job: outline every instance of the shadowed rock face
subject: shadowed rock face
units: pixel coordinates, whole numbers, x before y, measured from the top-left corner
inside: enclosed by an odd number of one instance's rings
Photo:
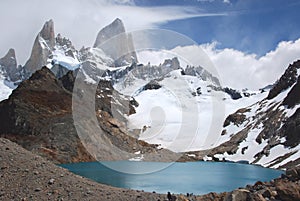
[[[285,72],[273,87],[270,91],[268,95],[267,99],[271,99],[277,96],[278,94],[292,86],[293,84],[297,82],[297,69],[300,69],[300,60],[297,61],[293,63],[294,64],[289,65]]]
[[[21,79],[20,69],[18,68],[16,59],[15,50],[10,48],[6,55],[2,58],[0,60],[0,69],[4,74],[5,77],[11,81],[15,82]]]
[[[30,58],[29,59],[26,63],[24,67],[24,68],[26,72],[26,77],[28,77],[37,70],[42,68],[43,66],[47,64],[47,59],[51,53],[53,49],[55,44],[54,25],[53,21],[49,19],[44,25],[42,29],[38,34],[34,42]]]
[[[50,71],[45,67],[36,72],[27,80],[23,81],[7,100],[0,103],[0,121],[2,122],[0,128],[0,135],[10,139],[16,142],[25,148],[46,157],[51,160],[57,163],[64,163],[93,160],[93,157],[85,150],[78,137],[73,122],[71,108],[71,102],[72,98],[71,94],[64,89],[61,84]]]
[[[91,97],[95,97],[95,105],[89,106],[88,99],[85,103],[83,109],[90,108],[87,118],[82,117],[85,128],[90,132],[88,137],[101,139],[98,141],[87,141],[79,137],[78,133],[74,125],[72,102],[72,95],[71,91],[73,90],[76,72],[69,72],[59,80],[55,76],[48,68],[44,67],[37,71],[27,80],[23,81],[7,100],[0,102],[0,136],[7,138],[19,144],[29,150],[45,157],[56,163],[66,163],[84,161],[105,160],[126,160],[136,156],[135,152],[139,151],[143,154],[150,154],[151,159],[157,158],[164,161],[169,160],[176,160],[179,156],[169,151],[165,150],[157,149],[157,145],[151,145],[132,137],[126,129],[126,120],[123,115],[129,115],[135,112],[133,104],[137,104],[134,100],[129,97],[124,96],[115,91],[109,81],[100,81],[95,94],[89,95],[93,92],[90,88],[90,84],[86,82],[85,87],[82,91],[84,96]],[[96,115],[96,120],[101,129],[90,127],[90,115]],[[109,148],[116,147],[124,154],[120,155]],[[87,152],[86,147],[92,148]],[[96,149],[93,147],[96,142]]]
[[[300,97],[299,93],[300,87],[300,76],[298,73],[300,66],[300,61],[297,61],[290,65],[274,86],[269,93],[267,98],[260,101],[246,108],[242,108],[227,117],[223,125],[224,129],[220,135],[228,135],[228,140],[212,149],[193,153],[199,158],[200,158],[206,155],[213,157],[217,154],[223,154],[227,152],[228,155],[240,154],[244,155],[249,148],[248,146],[242,147],[242,142],[246,140],[249,135],[249,133],[255,136],[255,143],[263,146],[257,149],[250,162],[254,164],[261,163],[266,167],[285,168],[296,166],[300,164],[300,158],[295,155],[299,150],[293,148],[297,147],[300,142],[300,138],[299,134],[300,130],[300,109],[296,108],[300,102]],[[261,162],[261,159],[266,159],[276,146],[282,146],[286,149],[285,153],[278,154],[267,163],[265,162]],[[285,94],[285,89],[287,93],[286,97],[279,97]],[[232,128],[236,129],[233,133]],[[237,152],[241,150],[241,154]],[[218,158],[213,159],[218,161]]]
[[[118,18],[117,18],[110,24],[102,29],[98,34],[95,42],[93,47],[102,49],[105,53],[113,59],[115,60],[114,64],[116,67],[132,63],[136,63],[137,61],[137,57],[134,49],[133,40],[131,35],[126,33],[124,25],[122,21]]]
[[[295,106],[295,105],[300,103],[300,76],[299,76],[296,83],[288,94],[286,98],[285,99],[284,98],[283,105],[287,105],[289,109],[290,108],[291,108]]]

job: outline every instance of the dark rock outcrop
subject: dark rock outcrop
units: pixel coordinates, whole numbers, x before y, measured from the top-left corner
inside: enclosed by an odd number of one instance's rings
[[[143,88],[143,90],[153,90],[158,89],[162,87],[157,81],[153,80],[150,81],[150,82],[146,84]]]
[[[300,69],[300,59],[292,64],[290,64],[284,73],[280,78],[275,84],[269,93],[267,99],[271,99],[277,96],[278,94],[292,86],[293,84],[297,82],[297,78],[298,74],[297,73],[297,69]]]
[[[241,125],[245,120],[245,116],[246,117],[244,113],[249,111],[249,109],[240,109],[235,113],[230,115],[225,119],[223,127],[227,127],[230,123],[232,123],[237,126]]]
[[[18,143],[25,148],[48,158],[57,163],[65,163],[83,161],[90,161],[95,159],[86,151],[77,135],[73,123],[71,107],[72,99],[71,93],[64,89],[61,84],[50,70],[44,67],[32,75],[28,80],[23,81],[7,100],[0,103],[0,118],[1,122],[0,131],[0,135]]]
[[[295,105],[300,103],[300,75],[299,75],[296,83],[290,91],[287,96],[284,100],[282,104],[288,106],[288,108],[291,108],[295,106]]]
[[[62,84],[65,89],[71,92],[73,92],[74,83],[76,78],[76,73],[77,75],[78,70],[74,71],[68,71],[65,75],[60,78],[60,80]]]
[[[280,130],[280,134],[281,136],[286,138],[286,140],[284,143],[285,146],[289,147],[293,147],[297,146],[300,142],[300,136],[299,138],[300,128],[300,109],[296,109],[298,110],[289,118],[288,118],[283,126]]]
[[[226,87],[224,89],[225,93],[229,94],[233,100],[236,100],[242,98],[241,93],[236,90]]]
[[[7,138],[19,144],[25,148],[49,159],[57,163],[66,163],[83,161],[100,160],[127,160],[136,156],[135,152],[140,151],[141,155],[145,154],[145,160],[157,159],[165,161],[176,160],[180,156],[167,150],[157,149],[157,145],[152,145],[134,138],[126,128],[126,120],[125,116],[135,113],[134,104],[136,105],[136,101],[129,97],[124,96],[113,89],[111,82],[102,79],[96,87],[96,92],[94,95],[93,87],[78,76],[81,72],[69,72],[59,80],[55,76],[48,68],[44,67],[37,71],[27,80],[23,81],[7,100],[0,103],[0,136]],[[74,123],[80,124],[74,120],[74,107],[79,106],[71,99],[74,94],[83,97],[88,97],[80,105],[84,112],[89,112],[80,114],[78,121],[82,121],[81,124],[88,132],[88,136],[79,135]],[[73,94],[70,92],[74,90],[74,84],[76,73],[77,73],[76,82],[83,82],[85,88],[77,88]],[[95,128],[90,126],[92,115],[96,115],[95,120],[99,126]],[[94,104],[90,104],[93,102],[89,97],[94,97]],[[120,150],[115,153],[115,149]],[[99,140],[93,141],[94,138]]]

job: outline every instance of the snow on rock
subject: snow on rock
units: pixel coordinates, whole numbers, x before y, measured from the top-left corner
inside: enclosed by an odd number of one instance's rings
[[[109,66],[113,65],[114,60],[110,57],[105,54],[102,49],[96,48],[90,48],[89,51],[87,61],[90,61],[95,63],[97,68],[104,70],[106,70],[110,68]]]
[[[144,157],[142,154],[141,156],[137,156],[133,158],[127,159],[130,161],[143,161]]]
[[[260,94],[241,100],[232,100],[229,95],[219,91],[215,91],[210,89],[211,82],[201,80],[194,76],[182,75],[180,70],[174,70],[168,74],[165,78],[159,81],[161,88],[154,90],[140,90],[148,82],[140,79],[134,79],[134,84],[122,89],[127,95],[133,95],[139,104],[136,109],[136,113],[128,117],[129,121],[129,128],[132,129],[147,127],[146,131],[140,135],[140,139],[153,144],[157,144],[176,152],[182,152],[207,149],[219,145],[216,143],[222,140],[219,135],[222,130],[223,121],[227,115],[233,112],[238,108],[257,101],[267,94]],[[120,85],[117,84],[115,87],[121,89]],[[227,136],[223,141],[229,140]]]
[[[300,106],[299,104],[291,108],[281,104],[293,86],[290,87],[290,88],[281,92],[274,98],[269,100],[265,99],[247,107],[235,113],[236,119],[224,128],[225,133],[219,140],[218,144],[220,145],[230,140],[235,135],[241,132],[246,132],[246,138],[239,143],[236,151],[230,154],[226,152],[212,155],[220,160],[239,161],[245,160],[251,163],[258,164],[267,167],[277,168],[281,167],[289,162],[300,158],[300,145],[293,147],[284,146],[286,139],[280,136],[280,131],[286,120],[294,114]],[[237,118],[242,119],[242,123],[238,123]]]
[[[66,55],[66,52],[63,50],[59,48],[58,50],[57,46],[54,51],[52,53],[53,58],[52,59],[52,64],[58,64],[68,69],[69,70],[73,70],[77,69],[80,65],[80,63],[77,57],[74,58],[74,57]]]
[[[5,79],[0,73],[0,101],[7,99],[8,99],[8,98],[12,92],[16,87],[13,83],[6,80]]]

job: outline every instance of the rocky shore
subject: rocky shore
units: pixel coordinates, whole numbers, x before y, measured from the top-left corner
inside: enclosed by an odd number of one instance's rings
[[[115,200],[130,201],[134,200],[145,201],[159,201],[168,200],[167,194],[160,194],[126,189],[122,189],[100,184],[69,172],[67,170],[57,166],[43,158],[28,151],[16,144],[4,138],[0,138],[0,200]],[[280,178],[267,182],[257,182],[254,186],[249,186],[225,193],[210,193],[206,195],[196,196],[176,195],[176,200],[183,201],[193,200],[196,201],[234,201],[251,200],[255,201],[278,200],[282,200],[293,201],[300,200],[300,168],[290,169]]]

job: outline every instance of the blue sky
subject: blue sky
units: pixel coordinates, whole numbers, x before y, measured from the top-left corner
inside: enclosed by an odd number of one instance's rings
[[[300,39],[300,1],[296,0],[231,0],[228,4],[221,0],[210,1],[200,0],[135,0],[136,5],[153,7],[158,6],[171,6],[169,5],[189,6],[198,8],[201,13],[219,13],[224,15],[209,17],[198,17],[176,20],[167,22],[160,25],[161,28],[173,30],[189,36],[199,44],[217,41],[219,48],[232,48],[249,53],[254,53],[258,55],[263,55],[275,48],[280,41],[285,41]]]

